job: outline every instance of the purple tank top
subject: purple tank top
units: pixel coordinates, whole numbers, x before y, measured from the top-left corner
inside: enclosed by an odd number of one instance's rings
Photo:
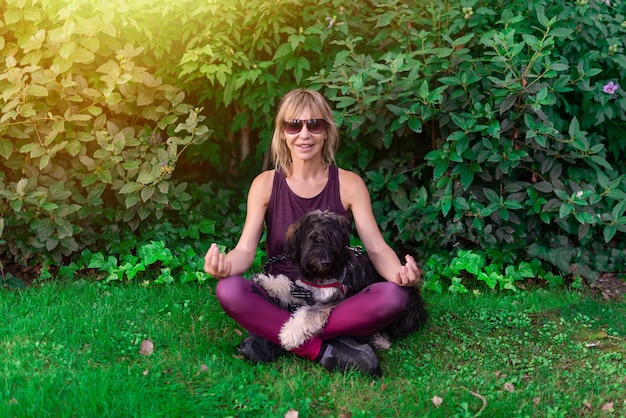
[[[268,259],[272,257],[282,255],[283,253],[285,235],[289,226],[295,222],[305,214],[314,210],[329,210],[350,218],[350,214],[345,209],[341,201],[338,170],[337,166],[331,165],[328,172],[328,181],[325,187],[317,196],[310,198],[303,198],[295,194],[288,186],[284,172],[278,168],[275,172],[272,191],[265,217],[267,229],[266,251]],[[291,263],[287,261],[280,261],[270,266],[270,274],[284,274],[293,279]]]

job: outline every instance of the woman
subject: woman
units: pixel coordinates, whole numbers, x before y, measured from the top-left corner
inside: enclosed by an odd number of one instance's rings
[[[267,229],[267,255],[269,259],[281,259],[286,229],[304,214],[315,209],[328,210],[353,218],[357,232],[375,268],[388,281],[375,284],[341,302],[333,311],[322,333],[292,351],[295,355],[318,362],[328,370],[343,370],[354,368],[369,374],[377,374],[380,369],[375,353],[369,345],[357,342],[354,338],[363,338],[378,332],[400,315],[408,303],[408,292],[402,287],[418,285],[420,275],[415,260],[407,254],[405,266],[384,240],[374,217],[368,190],[362,179],[355,173],[335,167],[334,156],[338,143],[338,133],[329,105],[319,93],[311,90],[297,89],[290,92],[282,99],[276,117],[271,149],[276,168],[259,174],[252,183],[248,193],[246,219],[241,236],[235,248],[227,254],[221,253],[214,242],[205,256],[205,271],[219,280],[216,289],[217,297],[226,313],[252,334],[239,347],[240,352],[250,361],[271,361],[282,352],[278,337],[281,327],[290,317],[290,312],[275,305],[262,289],[241,276],[252,264],[265,225]],[[288,260],[271,265],[270,274],[285,274],[294,280]]]

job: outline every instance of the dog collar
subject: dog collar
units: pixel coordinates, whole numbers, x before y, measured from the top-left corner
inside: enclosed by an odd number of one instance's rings
[[[331,288],[336,287],[343,295],[347,294],[349,289],[348,286],[343,284],[347,270],[345,267],[342,274],[339,278],[331,278],[324,281],[317,283],[315,283],[299,278],[302,283],[315,288]]]

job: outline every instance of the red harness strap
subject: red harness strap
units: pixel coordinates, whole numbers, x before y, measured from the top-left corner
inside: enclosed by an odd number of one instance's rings
[[[322,283],[315,283],[307,281],[300,279],[302,283],[315,288],[330,288],[337,287],[341,293],[345,295],[348,291],[348,287],[337,280],[333,279],[326,281]]]
[[[299,279],[302,283],[315,288],[330,288],[337,287],[343,295],[347,295],[349,287],[343,284],[343,281],[347,272],[347,268],[345,268],[342,274],[338,279],[334,278],[327,279],[326,281],[319,283],[315,283],[307,281],[301,278]]]

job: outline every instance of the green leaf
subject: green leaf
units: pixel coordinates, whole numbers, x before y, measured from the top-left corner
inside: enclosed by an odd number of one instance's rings
[[[473,39],[474,35],[475,35],[473,32],[469,32],[469,33],[461,37],[454,39],[452,43],[452,46],[456,48],[457,47],[464,46]]]
[[[140,194],[135,192],[127,195],[124,200],[125,207],[128,209],[134,206],[138,203],[140,198]]]
[[[5,159],[9,159],[13,151],[13,146],[12,142],[8,139],[4,138],[0,138],[0,156],[4,157]]]
[[[566,28],[553,28],[555,29],[551,29],[550,33],[552,36],[559,37],[567,37],[573,33],[574,32],[572,29]]]
[[[492,203],[499,202],[500,198],[498,194],[498,193],[491,189],[483,187],[483,192],[488,201]]]
[[[154,194],[156,190],[155,186],[151,185],[150,185],[146,187],[141,191],[141,200],[144,202],[148,202],[150,199]],[[180,195],[177,195],[179,201],[182,201],[181,197],[184,197],[184,194]]]
[[[138,175],[137,180],[137,182],[145,185],[153,183],[156,179],[155,175],[152,172],[148,171],[143,171]]]
[[[621,201],[615,205],[611,213],[612,215],[613,220],[616,220],[623,216],[623,215],[626,210],[626,200]]]
[[[124,184],[119,191],[120,194],[124,194],[133,193],[142,190],[143,186],[142,184],[135,182],[129,182],[125,184]]]
[[[69,237],[73,236],[73,227],[71,223],[65,219],[57,219],[56,222],[56,228],[58,232],[59,238],[62,238]]]
[[[613,169],[613,167],[603,158],[598,155],[593,155],[590,157],[592,161],[610,171],[614,170]]]
[[[445,159],[446,160],[440,160],[435,164],[433,174],[433,179],[437,179],[443,176],[447,170],[449,166],[449,160]]]
[[[446,216],[447,216],[451,209],[452,205],[451,199],[448,195],[448,197],[443,198],[441,202],[441,210],[443,215]]]
[[[580,125],[578,120],[575,116],[571,121],[568,129],[568,133],[569,133],[571,137],[575,138],[579,137],[581,133],[580,129]],[[582,148],[585,149],[585,147]]]
[[[26,144],[20,148],[20,153],[24,154],[26,153],[30,153],[30,158],[34,159],[39,157],[44,154],[45,154],[45,150],[39,143],[34,142]]]
[[[408,121],[408,125],[411,130],[416,133],[421,133],[422,131],[422,124],[421,120],[416,117],[410,117]]]
[[[112,176],[109,170],[103,170],[101,169],[96,172],[97,179],[104,183],[112,183]]]
[[[76,46],[75,42],[71,41],[64,43],[59,49],[59,50],[58,54],[63,58],[67,60],[70,58],[71,54],[75,51],[76,47]]]
[[[546,17],[545,12],[544,6],[543,5],[536,8],[536,13],[537,19],[541,25],[545,28],[549,28],[552,26],[550,20]]]
[[[590,224],[586,223],[581,223],[578,228],[578,239],[581,240],[589,233],[590,229]]]
[[[48,96],[48,91],[46,87],[40,85],[30,84],[26,90],[26,94],[35,97],[44,97]]]
[[[94,173],[90,173],[86,175],[81,182],[81,186],[86,187],[90,186],[98,181],[98,176]]]
[[[384,27],[388,26],[395,17],[396,13],[392,11],[389,11],[379,16],[375,27],[379,28],[380,27]]]
[[[461,131],[454,131],[445,139],[448,141],[452,141],[450,142],[457,141],[466,137],[466,136],[465,132]]]
[[[575,216],[576,221],[577,220],[582,224],[595,224],[595,218],[590,214],[586,212],[576,212],[574,216]]]
[[[39,223],[37,231],[37,236],[41,241],[45,241],[49,239],[53,234],[56,229],[55,221],[50,218],[45,218],[47,219],[42,219]]]
[[[73,157],[75,157],[81,152],[82,148],[82,147],[81,143],[77,140],[70,140],[65,147],[65,151]]]
[[[165,244],[161,241],[154,241],[149,244],[144,245],[138,249],[138,255],[143,261],[146,266],[154,263],[157,261],[161,261],[165,262],[171,260],[172,255],[169,249],[165,248]]]
[[[617,229],[615,225],[608,225],[604,228],[603,233],[604,239],[606,243],[610,242],[612,238],[613,238],[617,231]]]
[[[16,187],[16,192],[20,195],[25,195],[27,191],[28,185],[28,179],[26,178],[22,178],[17,182]]]
[[[140,262],[136,263],[126,262],[119,268],[125,273],[128,280],[132,280],[139,272],[146,271],[144,264]]]
[[[497,283],[497,276],[494,274],[487,275],[485,272],[480,272],[477,277],[477,280],[483,281],[490,289],[494,290]]]
[[[469,211],[470,207],[466,199],[461,196],[455,196],[453,199],[453,205],[456,210],[461,211]]]
[[[564,203],[560,206],[559,213],[559,218],[565,218],[574,211],[574,210],[573,206],[569,203]]]
[[[531,278],[535,277],[535,274],[532,267],[531,263],[523,261],[519,265],[517,270],[521,277],[524,278]]]
[[[444,155],[443,151],[439,150],[433,150],[429,152],[428,152],[424,158],[424,159],[428,161],[432,161],[445,158]]]
[[[518,96],[517,95],[513,95],[504,99],[501,103],[499,109],[499,113],[502,115],[514,105],[518,98]]]
[[[474,172],[464,167],[464,168],[461,172],[460,176],[460,180],[462,187],[466,190],[470,187],[473,182],[474,178]]]
[[[570,199],[570,196],[565,192],[564,191],[557,188],[552,189],[559,199],[566,201]]]
[[[60,182],[56,182],[49,186],[48,191],[49,195],[51,196],[53,200],[58,201],[62,201],[67,199],[71,196],[71,192],[65,189],[64,183]]]
[[[428,99],[429,93],[429,86],[427,81],[423,81],[421,85],[419,90],[419,94],[422,99]]]
[[[87,49],[79,47],[77,50],[72,53],[71,58],[74,61],[81,64],[88,64],[94,62],[95,58],[95,55]]]
[[[557,71],[566,71],[569,69],[569,65],[568,64],[558,63],[553,63],[550,67],[552,70]]]
[[[604,188],[609,188],[610,182],[608,177],[605,173],[601,171],[597,171],[596,174],[597,179],[600,186]]]
[[[346,108],[356,103],[356,100],[353,98],[348,96],[344,96],[342,97],[338,97],[334,99],[333,100],[339,103],[335,106],[339,109]]]
[[[384,174],[381,172],[376,170],[372,170],[367,172],[366,175],[370,181],[371,180],[374,183],[380,185],[384,184],[386,180]]]
[[[513,210],[518,210],[523,208],[523,207],[520,202],[510,199],[508,199],[503,202],[503,206],[508,209]]]
[[[12,25],[20,21],[22,18],[21,7],[19,10],[16,6],[12,8],[5,8],[4,15],[4,21],[5,25],[10,27]]]

